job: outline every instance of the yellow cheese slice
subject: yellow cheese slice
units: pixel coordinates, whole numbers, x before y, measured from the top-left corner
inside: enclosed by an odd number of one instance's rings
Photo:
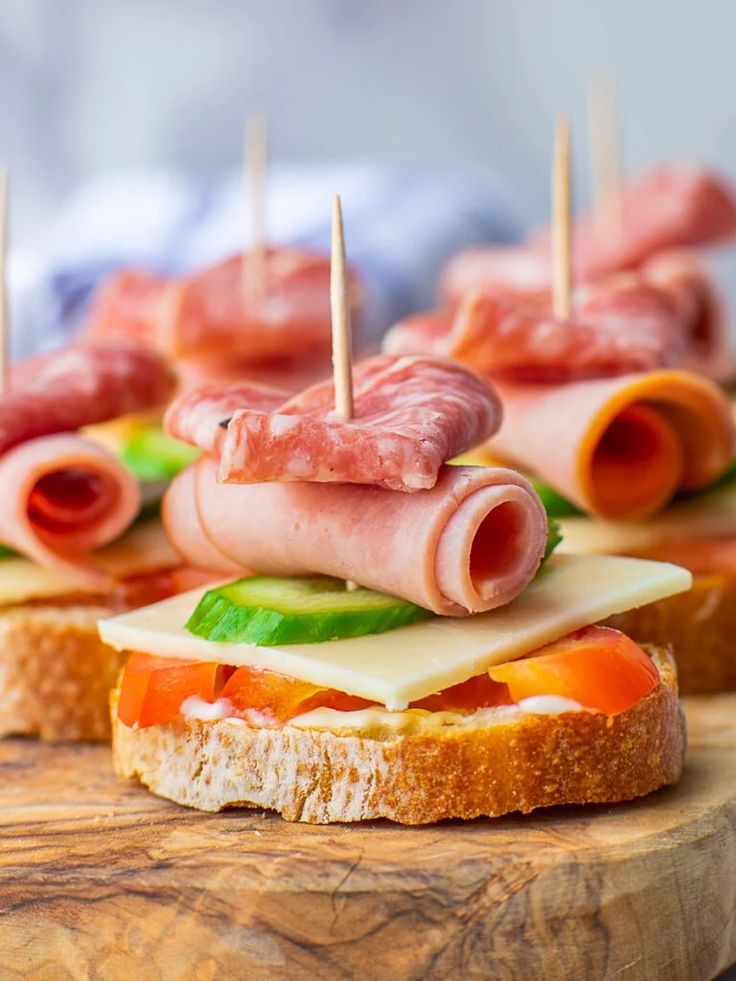
[[[478,675],[492,665],[518,657],[583,626],[690,588],[691,574],[677,566],[643,560],[597,556],[560,556],[553,558],[526,591],[507,607],[464,619],[440,617],[381,634],[315,644],[286,645],[277,647],[212,642],[189,633],[184,626],[206,589],[198,589],[136,611],[99,622],[101,638],[117,650],[133,650],[161,656],[186,658],[262,668],[373,700],[395,711],[406,707],[408,703]]]
[[[558,549],[559,553],[578,554],[612,554],[644,551],[672,538],[705,537],[736,534],[736,486],[731,485],[698,495],[674,505],[662,513],[644,522],[608,522],[580,516],[560,519],[563,540]]]
[[[117,578],[152,572],[181,564],[181,560],[170,544],[157,518],[133,526],[122,538],[97,552],[96,558],[103,569]],[[69,580],[64,574],[41,567],[23,557],[0,559],[0,607],[41,599],[50,599],[72,593],[82,593],[88,590]]]

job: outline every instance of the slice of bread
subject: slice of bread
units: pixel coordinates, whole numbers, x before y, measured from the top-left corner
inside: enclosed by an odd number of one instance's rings
[[[672,646],[676,660],[680,694],[711,694],[736,689],[736,576],[718,573],[694,576],[692,590],[613,617],[608,622],[641,643]]]
[[[612,718],[584,711],[553,715],[529,715],[516,708],[487,709],[454,725],[420,725],[405,735],[389,729],[345,732],[284,726],[279,728],[257,727],[240,720],[199,721],[181,717],[165,725],[135,730],[120,723],[116,716],[117,692],[112,697],[114,767],[121,776],[139,779],[156,794],[207,812],[240,805],[274,809],[286,819],[317,823],[385,818],[405,824],[422,824],[450,818],[494,816],[552,805],[630,800],[678,780],[685,746],[684,721],[677,701],[677,680],[673,662],[667,650],[649,650],[662,675],[659,686],[625,713]]]
[[[99,618],[112,615],[112,609],[94,602],[76,602],[68,604],[25,604],[0,610],[0,737],[11,735],[32,735],[47,740],[106,740],[110,739],[109,691],[115,684],[124,656],[106,645],[99,638],[96,625]]]

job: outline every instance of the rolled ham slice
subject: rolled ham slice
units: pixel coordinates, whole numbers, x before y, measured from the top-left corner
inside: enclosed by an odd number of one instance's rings
[[[237,568],[273,575],[331,575],[410,600],[441,615],[455,616],[484,611],[506,604],[522,591],[536,573],[545,549],[547,521],[541,502],[526,479],[513,471],[491,467],[442,467],[434,488],[419,494],[407,494],[378,487],[300,482],[236,485],[218,484],[216,458],[206,455],[175,479],[164,500],[163,518],[169,537],[183,558],[230,574]]]
[[[504,422],[487,447],[494,458],[515,464],[543,479],[585,510],[609,519],[634,519],[649,516],[665,506],[678,490],[693,489],[712,483],[726,469],[734,451],[735,433],[728,399],[718,387],[705,378],[682,371],[662,371],[597,380],[589,380],[559,385],[525,385],[506,383],[498,386],[504,407]]]
[[[40,564],[68,575],[71,582],[104,586],[109,578],[95,567],[89,552],[114,540],[126,530],[138,513],[141,504],[139,485],[134,476],[110,454],[96,444],[75,434],[57,434],[38,438],[15,447],[0,457],[0,483],[3,505],[0,511],[0,541]]]
[[[393,354],[423,351],[455,358],[487,376],[527,381],[565,381],[578,378],[595,377],[674,366],[682,362],[686,354],[686,339],[681,305],[666,292],[630,273],[575,292],[572,318],[558,321],[546,307],[526,304],[503,293],[488,294],[477,292],[466,296],[454,316],[446,314],[417,315],[391,329],[384,340],[384,350]]]
[[[263,289],[255,294],[247,294],[247,264],[254,260],[248,255],[237,255],[193,275],[166,280],[146,274],[123,272],[101,286],[85,329],[88,337],[126,336],[131,333],[173,359],[223,359],[232,357],[251,362],[295,357],[297,353],[329,352],[331,319],[329,301],[330,261],[327,255],[303,249],[281,248],[267,251]],[[357,322],[361,306],[360,287],[354,273],[350,272],[350,293],[353,318]]]
[[[255,388],[251,395],[243,388],[240,406],[232,415],[223,438],[212,437],[213,425],[204,421],[206,401],[196,392],[174,404],[167,416],[168,432],[209,450],[216,447],[221,452],[220,477],[224,482],[245,483],[284,480],[374,484],[409,493],[434,487],[439,467],[448,459],[487,439],[500,425],[501,407],[496,395],[483,379],[455,362],[422,356],[402,357],[376,356],[353,365],[354,411],[352,419],[343,421],[335,413],[333,380],[321,383],[269,410]],[[214,424],[222,420],[222,397],[213,399]],[[223,397],[229,402],[238,402],[238,393],[226,392]]]

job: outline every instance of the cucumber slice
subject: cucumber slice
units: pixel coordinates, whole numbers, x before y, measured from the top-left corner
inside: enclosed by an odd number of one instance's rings
[[[539,496],[548,515],[555,518],[561,518],[580,515],[584,513],[577,506],[561,495],[549,485],[541,481],[536,480],[532,480],[533,487]]]
[[[284,579],[264,576],[256,576],[235,581],[207,592],[186,624],[190,632],[212,641],[236,643],[241,642],[270,646],[301,643],[316,643],[388,631],[431,616],[430,612],[409,602],[363,588],[348,592],[344,581],[325,577]]]
[[[134,430],[123,447],[120,454],[121,460],[135,475],[141,481],[152,482],[171,479],[201,454],[200,450],[188,444],[170,437],[156,424]]]

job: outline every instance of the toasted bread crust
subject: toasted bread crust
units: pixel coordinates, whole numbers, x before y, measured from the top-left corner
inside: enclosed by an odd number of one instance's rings
[[[736,689],[736,576],[715,573],[708,575],[695,575],[691,591],[612,617],[609,622],[641,643],[672,645],[677,665],[679,689],[682,695],[710,694]]]
[[[124,657],[100,641],[96,624],[99,618],[111,615],[113,611],[102,605],[80,603],[71,605],[31,604],[0,610],[0,737],[19,734],[37,736],[46,740],[88,740],[101,741],[110,739],[109,691],[114,685]]]
[[[380,739],[286,726],[279,728],[256,728],[235,719],[205,722],[181,718],[165,725],[134,731],[116,720],[116,693],[112,699],[114,765],[121,777],[137,777],[157,795],[209,812],[237,805],[275,809],[286,819],[317,823],[385,818],[405,824],[422,824],[449,818],[494,816],[551,805],[623,801],[643,795],[680,778],[685,743],[684,725],[677,699],[677,683],[673,662],[665,651],[652,652],[662,676],[658,687],[628,711],[614,718],[583,712],[555,715],[508,715],[482,728],[451,726],[420,735],[395,735]]]

